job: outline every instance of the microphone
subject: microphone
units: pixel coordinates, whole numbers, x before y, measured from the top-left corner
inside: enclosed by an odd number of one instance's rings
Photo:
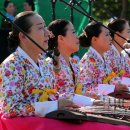
[[[126,49],[130,49],[130,43],[126,43],[122,46]]]
[[[56,60],[53,60],[53,63],[54,67],[53,65],[54,72],[58,73],[61,69],[59,57],[60,56],[60,52],[59,52],[58,48],[54,48],[54,59]]]

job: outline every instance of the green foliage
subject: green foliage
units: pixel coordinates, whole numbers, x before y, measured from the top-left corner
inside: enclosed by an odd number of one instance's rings
[[[118,18],[120,17],[122,9],[122,4],[123,0],[96,0],[98,1],[93,2],[93,15],[96,19],[101,21],[105,21],[113,17],[114,16]],[[128,10],[127,17],[125,18],[130,19],[130,12],[129,3],[128,5]],[[130,3],[130,0],[127,1]]]

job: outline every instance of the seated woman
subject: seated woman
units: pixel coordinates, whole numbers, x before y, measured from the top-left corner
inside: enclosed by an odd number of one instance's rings
[[[103,57],[104,53],[110,49],[112,41],[112,39],[110,36],[109,30],[108,30],[101,25],[102,24],[98,22],[90,22],[85,28],[82,34],[79,38],[80,41],[80,45],[84,47],[90,47],[88,51],[83,57],[80,62],[80,70],[81,68],[80,74],[81,74],[80,78],[80,82],[82,82],[84,89],[91,93],[92,92],[97,94],[98,92],[98,85],[101,84],[109,84],[110,80],[107,80],[108,76],[111,72],[111,70],[107,62],[106,63]],[[122,87],[119,89],[124,89],[124,86],[118,85],[118,84],[116,85]],[[111,91],[113,92],[115,89],[114,85]],[[119,90],[118,88],[117,90]]]
[[[129,68],[130,62],[128,61],[130,61],[128,57],[128,54],[123,51],[122,53],[122,48],[120,47],[124,47],[123,46],[127,41],[120,37],[116,34],[112,32],[111,31],[111,35],[113,39],[113,45],[111,47],[110,52],[109,50],[106,54],[105,52],[105,57],[106,63],[109,59],[110,63],[110,66],[112,70],[115,74],[120,76],[121,77],[125,76],[130,77],[130,66]],[[130,27],[128,21],[124,19],[117,19],[108,24],[108,28],[112,29],[114,31],[122,36],[128,40],[130,39]],[[126,51],[128,51],[127,49]]]
[[[82,85],[79,81],[80,77],[80,74],[78,62],[77,60],[71,57],[71,54],[78,51],[79,49],[79,41],[78,37],[75,32],[74,28],[71,22],[68,21],[63,19],[59,19],[50,23],[48,27],[49,31],[52,32],[52,36],[49,40],[49,49],[55,52],[55,51],[59,51],[60,53],[60,55],[58,59],[59,65],[58,70],[59,68],[58,72],[55,73],[58,90],[60,94],[69,93],[70,95],[70,91],[72,93],[76,93],[74,99],[76,103],[79,101],[78,105],[82,104],[86,105],[90,105],[94,104],[95,105],[99,103],[100,105],[100,101],[92,101],[95,100],[81,95],[85,95],[82,90]]]
[[[0,70],[0,94],[2,97],[2,112],[5,116],[9,117],[24,116],[45,116],[45,114],[51,111],[56,110],[60,108],[63,108],[71,104],[71,106],[75,106],[75,104],[71,101],[67,99],[60,99],[57,101],[56,87],[55,82],[55,78],[53,74],[53,70],[51,70],[51,65],[47,63],[45,53],[43,57],[41,54],[43,51],[38,47],[21,32],[18,31],[14,25],[9,37],[10,44],[10,48],[14,49],[16,51],[8,57],[1,65]],[[46,27],[45,23],[41,16],[31,11],[27,11],[25,12],[19,13],[15,18],[14,23],[18,26],[33,39],[37,42],[39,46],[43,48],[44,50],[48,49],[48,46],[49,32]]]

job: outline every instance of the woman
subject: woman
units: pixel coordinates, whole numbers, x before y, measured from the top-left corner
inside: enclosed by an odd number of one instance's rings
[[[4,10],[6,11],[5,16],[11,20],[12,22],[14,19],[14,17],[16,10],[14,3],[8,0],[5,0],[4,5]],[[11,29],[11,24],[4,19],[2,19],[1,28],[7,29]]]
[[[11,20],[12,20],[13,22],[16,11],[16,8],[13,2],[9,0],[5,0],[4,5],[4,10],[6,11],[6,15],[5,13],[6,17],[7,17]]]
[[[35,7],[34,0],[26,0],[24,3],[24,10],[27,11],[35,11]]]
[[[7,38],[9,34],[9,33],[11,30],[11,23],[6,20],[4,19],[6,18],[2,18],[1,26],[0,29],[1,27],[0,34],[0,44],[1,42],[0,47],[0,56],[1,54],[0,59],[0,63],[3,62],[4,59],[8,56],[9,56],[10,52],[8,48],[8,43]],[[15,8],[14,3],[8,0],[5,0],[4,5],[4,9],[6,13],[5,12],[5,16],[11,20],[12,21],[13,21],[15,13]]]
[[[56,101],[58,97],[57,96],[56,92],[55,78],[53,74],[53,70],[51,70],[51,65],[47,63],[45,53],[43,57],[41,54],[43,51],[38,47],[21,32],[19,32],[14,26],[13,29],[9,37],[10,44],[10,48],[14,49],[16,51],[8,57],[2,64],[0,70],[1,76],[0,74],[1,87],[2,103],[2,112],[3,112],[5,116],[9,117],[24,116],[45,116],[48,112],[59,109],[63,108],[71,104],[71,106],[75,106],[75,104],[71,101],[67,99],[60,99]],[[49,32],[46,27],[45,23],[41,16],[36,13],[28,11],[27,12],[23,12],[18,14],[15,18],[14,23],[18,26],[41,46],[44,50],[48,49],[48,46]]]
[[[105,57],[106,63],[109,59],[110,61],[110,65],[113,72],[114,73],[117,75],[121,76],[122,77],[124,75],[130,76],[129,62],[129,58],[127,57],[128,55],[123,51],[122,53],[122,48],[120,47],[124,47],[123,46],[127,41],[120,37],[116,34],[112,32],[111,31],[111,35],[113,39],[113,44],[110,51],[108,51],[105,55]],[[118,19],[116,20],[115,20],[108,24],[108,28],[109,28],[123,37],[128,40],[130,39],[130,27],[128,21],[124,19]]]
[[[59,61],[58,60],[59,66],[59,70],[55,70],[59,72],[57,72],[55,73],[56,79],[57,84],[59,93],[64,95],[64,93],[76,93],[74,97],[74,101],[75,99],[78,103],[78,105],[81,105],[82,103],[87,105],[91,105],[93,104],[95,105],[99,103],[100,105],[100,100],[99,102],[85,96],[81,96],[85,94],[82,90],[82,85],[79,81],[80,75],[78,61],[75,59],[71,57],[71,54],[78,51],[79,47],[79,41],[78,37],[75,32],[74,28],[71,22],[68,21],[63,19],[59,19],[50,23],[48,27],[49,31],[53,32],[52,33],[52,37],[49,40],[49,49],[53,51],[57,51],[58,50],[60,52]]]
[[[98,94],[98,85],[101,84],[109,84],[111,80],[112,74],[111,75],[111,70],[107,62],[106,63],[103,57],[104,53],[110,49],[112,41],[109,31],[105,28],[103,27],[101,23],[97,22],[90,22],[85,28],[82,34],[79,38],[80,41],[80,45],[84,47],[90,47],[88,51],[83,57],[80,62],[80,67],[81,71],[80,74],[81,74],[80,78],[80,82],[83,84],[84,90],[85,92],[87,89],[87,92],[94,93]],[[112,93],[113,92],[115,88],[114,86],[111,89]],[[119,89],[116,86],[116,88],[118,91]],[[106,90],[103,91],[106,93],[107,94]],[[122,88],[123,87],[119,88],[122,89]],[[119,86],[121,86],[120,84]]]
[[[61,68],[62,66],[60,73],[57,74],[58,78],[58,85],[60,86],[59,91],[60,92],[62,93],[66,91],[74,92],[74,88],[76,87],[77,83],[77,79],[79,75],[78,65],[76,60],[75,59],[70,57],[72,53],[77,52],[79,48],[79,40],[77,35],[76,34],[72,24],[68,21],[66,20],[62,20],[56,20],[49,24],[48,29],[53,33],[54,37],[50,38],[49,43],[49,49],[53,50],[57,47],[61,55],[59,56],[60,60]],[[63,82],[63,79],[67,79],[65,80]],[[66,84],[66,88],[64,87]],[[59,76],[60,74],[60,78]]]

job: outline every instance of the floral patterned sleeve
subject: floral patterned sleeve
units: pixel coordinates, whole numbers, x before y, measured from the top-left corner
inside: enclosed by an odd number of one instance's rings
[[[107,76],[105,78],[103,83],[115,84],[116,83],[121,80],[122,80],[122,77],[126,74],[128,74],[128,72],[126,68],[127,65],[126,60],[122,53],[120,55],[119,53],[115,47],[112,47],[111,49],[104,54],[104,60],[105,60]]]
[[[88,59],[82,59],[80,62],[79,67],[80,65],[80,82],[82,83],[83,87],[83,93],[85,94],[86,91],[95,91],[95,88],[97,85],[95,81],[97,77],[95,72],[94,71],[94,64],[91,64],[91,63],[86,60]]]
[[[2,96],[2,100],[3,104],[2,105],[2,109],[5,115],[9,117],[21,116],[34,115],[34,110],[33,105],[28,98],[26,94],[24,94],[24,82],[25,76],[24,76],[26,72],[22,66],[17,64],[18,65],[14,65],[14,63],[8,62],[4,64],[3,64],[1,68],[0,68],[2,80],[1,88]]]
[[[130,58],[128,54],[124,51],[121,52],[124,57],[125,61],[125,69],[126,73],[122,76],[125,77],[130,78]],[[130,55],[130,49],[126,49],[126,50]]]

